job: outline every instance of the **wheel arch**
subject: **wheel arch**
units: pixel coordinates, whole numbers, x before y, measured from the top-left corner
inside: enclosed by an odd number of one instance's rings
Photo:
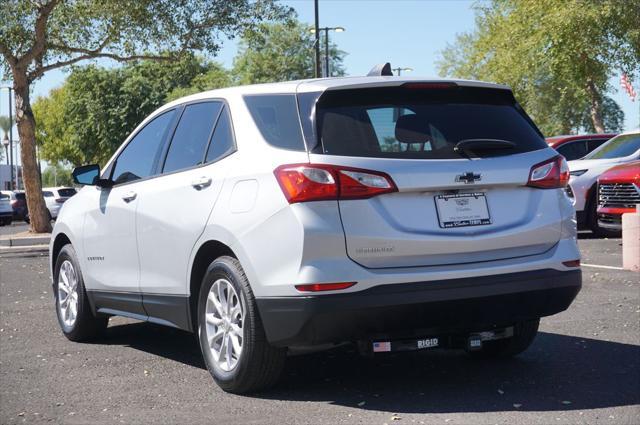
[[[51,261],[51,265],[52,277],[55,268],[55,264],[58,256],[62,248],[67,244],[71,244],[71,239],[64,233],[62,232],[57,234],[54,240],[52,247],[50,261]]]
[[[238,259],[238,257],[230,247],[224,243],[217,240],[209,240],[201,245],[194,257],[189,278],[189,301],[190,321],[193,331],[197,332],[197,309],[198,297],[202,281],[208,268],[212,261],[222,256],[229,256]]]

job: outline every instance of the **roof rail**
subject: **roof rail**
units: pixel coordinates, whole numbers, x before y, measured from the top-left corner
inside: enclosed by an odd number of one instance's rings
[[[390,63],[387,62],[387,63],[375,65],[369,72],[366,76],[393,76]]]

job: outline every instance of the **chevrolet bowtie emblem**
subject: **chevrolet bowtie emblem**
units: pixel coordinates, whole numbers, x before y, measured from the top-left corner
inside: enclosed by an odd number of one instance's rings
[[[464,182],[465,184],[469,184],[474,183],[481,180],[481,174],[476,174],[472,172],[466,172],[466,173],[459,175],[456,176],[455,181],[458,182]]]

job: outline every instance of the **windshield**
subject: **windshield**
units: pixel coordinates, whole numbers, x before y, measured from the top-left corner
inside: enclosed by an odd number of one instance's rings
[[[640,134],[629,134],[627,135],[621,135],[612,139],[595,150],[585,157],[584,159],[608,159],[626,157],[633,154],[640,149]]]
[[[470,87],[448,86],[433,88],[418,85],[418,87],[391,87],[338,90],[325,92],[318,101],[316,109],[317,131],[320,146],[316,148],[316,152],[334,155],[387,158],[432,159],[457,159],[463,155],[454,149],[455,145],[464,140],[475,139],[470,149],[477,156],[495,156],[526,152],[546,148],[547,144],[537,129],[515,101],[511,93],[505,90]],[[496,140],[501,141],[500,149],[495,149]]]

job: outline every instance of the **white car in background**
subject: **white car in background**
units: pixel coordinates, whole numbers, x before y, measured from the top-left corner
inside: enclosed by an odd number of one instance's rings
[[[640,159],[640,131],[636,130],[621,134],[613,138],[580,160],[569,161],[570,176],[569,185],[567,191],[574,204],[579,228],[590,228],[595,234],[606,235],[606,230],[599,227],[597,221],[597,180],[600,175],[615,165]]]
[[[56,219],[63,204],[71,197],[77,193],[76,188],[64,187],[49,187],[42,189],[45,202],[51,218]]]

